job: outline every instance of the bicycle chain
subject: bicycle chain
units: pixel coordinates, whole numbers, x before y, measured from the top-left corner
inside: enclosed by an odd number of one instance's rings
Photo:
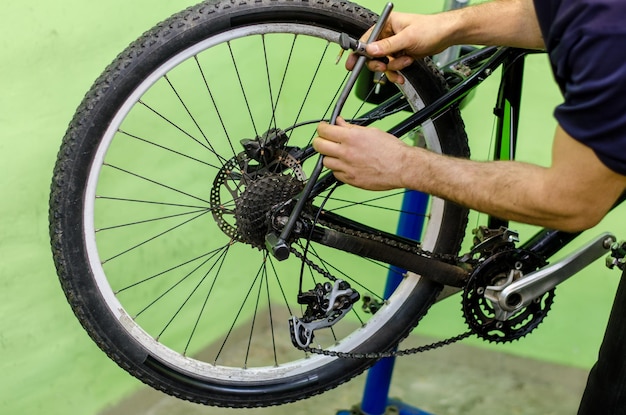
[[[471,330],[453,337],[437,342],[413,348],[395,351],[385,352],[357,353],[341,352],[326,349],[310,348],[312,347],[301,348],[304,352],[332,357],[358,359],[379,359],[393,357],[398,357],[415,354],[440,348],[462,340],[474,334]]]
[[[409,349],[380,352],[361,353],[341,352],[326,349],[307,347],[300,349],[308,353],[340,358],[363,359],[378,359],[392,357],[398,357],[415,354],[440,348],[460,341],[474,334],[470,329],[470,331],[433,343]],[[409,252],[435,259],[437,259],[448,262],[456,262],[458,258],[456,256],[448,254],[437,254],[422,249],[418,246],[413,246],[386,238],[380,235],[373,235],[366,232],[351,230],[353,229],[338,226],[328,223],[322,220],[318,220],[317,222],[334,230],[342,232],[350,235],[385,243]],[[326,278],[334,282],[338,279],[292,247],[290,249],[293,254],[311,268]]]
[[[452,264],[457,264],[460,258],[455,255],[439,253],[435,253],[421,248],[420,245],[412,245],[388,238],[381,235],[376,235],[366,232],[354,230],[350,228],[335,225],[320,219],[317,222],[328,228],[350,235],[383,243],[426,258],[433,259]]]

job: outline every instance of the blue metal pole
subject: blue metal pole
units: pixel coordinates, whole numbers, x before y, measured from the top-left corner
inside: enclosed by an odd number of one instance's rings
[[[388,395],[391,383],[395,358],[383,358],[368,371],[361,407],[363,413],[369,415],[383,415],[388,405]],[[402,208],[397,229],[397,234],[412,239],[419,240],[423,231],[425,215],[429,200],[429,196],[420,192],[412,191],[407,191],[403,199]],[[402,275],[405,271],[392,266],[388,274],[384,295],[386,299],[392,294],[402,280]]]

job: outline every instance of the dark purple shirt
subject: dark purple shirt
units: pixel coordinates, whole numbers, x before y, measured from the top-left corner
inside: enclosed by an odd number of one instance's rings
[[[561,126],[569,135],[593,149],[601,161],[615,172],[626,175],[626,0],[534,0],[537,16],[549,55],[555,78],[563,94],[564,102],[555,109],[554,115]]]

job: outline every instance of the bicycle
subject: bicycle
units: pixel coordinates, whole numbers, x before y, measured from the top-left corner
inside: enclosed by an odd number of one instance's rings
[[[611,266],[623,267],[624,245],[605,233],[565,259],[548,266],[546,260],[578,235],[546,230],[520,245],[507,224],[493,217],[477,231],[473,249],[459,256],[467,222],[468,209],[415,192],[369,192],[341,185],[327,171],[317,180],[309,179],[317,156],[310,144],[318,122],[328,119],[349,75],[335,60],[337,50],[358,46],[356,39],[378,19],[374,13],[346,1],[256,0],[252,2],[205,2],[177,14],[139,38],[106,69],[82,102],[65,135],[54,171],[50,207],[50,228],[54,257],[62,287],[78,319],[99,347],[126,371],[153,387],[180,398],[211,405],[238,407],[268,406],[290,402],[329,390],[363,372],[382,356],[390,355],[435,302],[454,292],[462,292],[465,317],[472,333],[490,341],[505,342],[525,336],[541,323],[551,305],[554,287],[597,257],[612,252]],[[404,71],[405,86],[384,85],[380,79],[348,97],[342,113],[353,123],[380,127],[405,140],[455,157],[470,157],[458,104],[499,66],[504,73],[498,99],[498,141],[495,157],[514,158],[523,57],[531,51],[491,47],[472,51],[441,69],[426,58]]]

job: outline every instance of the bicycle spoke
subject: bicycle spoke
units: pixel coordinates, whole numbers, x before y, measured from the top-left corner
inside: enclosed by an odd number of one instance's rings
[[[214,151],[208,146],[178,125],[178,124],[169,119],[158,111],[146,103],[142,99],[137,102],[146,108],[163,120],[192,140],[200,145],[204,148],[212,153],[219,159],[221,158],[219,154]]]
[[[330,201],[346,203],[344,205],[330,209],[325,209],[328,211],[334,211],[356,206],[358,205],[363,206],[380,207],[380,206],[370,204],[373,202],[395,197],[406,193],[406,190],[403,189],[396,192],[390,194],[386,194],[379,196],[357,201],[340,198],[331,196],[327,199]]]
[[[205,215],[209,211],[205,211],[181,223],[169,228],[166,230],[146,239],[145,240],[130,247],[117,254],[110,257],[101,262],[103,265],[126,254],[150,242],[162,237],[167,234],[195,220]]]
[[[200,286],[205,280],[215,265],[215,263],[207,272],[203,278],[198,282],[190,293],[186,297],[182,303],[175,312],[170,319],[165,325],[156,338],[158,340],[164,333],[179,314],[195,293],[196,293]],[[139,314],[145,311],[150,307],[158,302],[158,300],[162,298],[174,289],[192,275],[206,263],[205,262],[177,282],[168,290],[155,300],[143,310]],[[226,253],[226,249],[221,253],[220,257],[223,258]],[[209,258],[207,262],[211,259]],[[220,259],[218,257],[218,262]]]
[[[265,266],[263,266],[261,270],[261,274],[257,292],[253,315],[251,319],[250,329],[247,344],[243,367],[247,369],[248,363],[248,359],[250,355],[251,345],[259,309],[260,300],[263,286],[267,276]]]
[[[175,150],[163,145],[158,144],[151,141],[132,134],[122,130],[118,128],[118,132],[129,137],[153,146],[167,151],[185,158],[205,165],[211,167],[215,169],[219,169],[220,167],[194,157]]]
[[[270,330],[274,360],[274,365],[278,367],[277,349],[276,342],[277,340],[275,335],[274,326],[272,307],[272,303],[270,295],[269,280],[269,276],[265,267],[264,271],[265,275],[264,282],[265,280],[265,289],[267,297],[268,310],[269,316]],[[266,251],[265,256],[267,257],[268,253]]]
[[[192,121],[206,142],[209,148],[214,152],[215,151],[212,146],[204,132],[187,106],[177,90],[172,83],[167,74],[162,78],[164,78],[178,99],[178,100],[185,110],[185,111],[189,116]]]
[[[223,250],[227,248],[228,245],[225,245],[213,250],[176,265],[133,283],[122,288],[118,289],[113,292],[117,295],[123,292],[154,280],[173,271],[177,270],[196,261],[200,260],[208,256],[211,258],[218,254]]]
[[[334,94],[329,100],[321,120],[320,119],[317,123],[321,122],[322,120],[326,120],[334,108],[335,104],[343,89],[346,82],[349,77],[349,72],[346,71],[345,75],[344,75],[343,79],[339,82]],[[316,129],[311,135],[307,143],[307,146],[310,146],[317,132],[316,133]]]
[[[206,213],[207,209],[200,209],[202,210],[197,210],[175,214],[163,216],[131,222],[99,228],[95,230],[97,233],[105,231],[127,227],[142,224],[164,220],[179,217],[186,216],[198,213]]]
[[[360,104],[353,113],[352,119],[353,118],[358,118],[357,114],[359,114],[370,100],[374,94],[376,90],[378,84],[372,83],[365,97],[361,102]]]
[[[303,99],[302,98],[302,103],[292,124],[293,125],[297,124],[302,113],[304,108],[304,106],[316,80],[318,74],[323,62],[331,42],[327,42],[325,47],[321,53],[316,67],[313,75],[310,81]]]
[[[358,202],[352,202],[344,199],[332,198],[328,200],[340,202],[345,202],[346,204],[338,207],[334,207],[326,210],[328,212],[336,212],[336,211],[356,206],[368,207],[371,208],[398,213],[406,215],[422,216],[422,217],[426,216],[425,214],[403,209],[387,207],[370,203],[372,201],[380,200],[378,198],[370,201]]]
[[[281,81],[275,101],[272,101],[271,119],[269,120],[268,131],[273,125],[276,129],[276,110],[278,106],[283,89],[287,76],[288,71],[290,67],[292,55],[293,53],[297,37],[298,36],[294,35],[290,46],[287,59],[286,58],[284,68],[282,71]],[[268,76],[268,83],[271,89],[271,80],[269,68],[267,60],[267,52],[264,52],[265,60]],[[266,51],[265,39],[265,35],[263,35],[263,43],[264,51]]]
[[[254,288],[261,274],[264,267],[263,263],[259,269],[258,269],[256,274],[246,293],[244,298],[241,304],[238,308],[236,315],[233,320],[227,333],[226,334],[216,355],[214,361],[215,364],[224,350],[226,344],[232,333],[234,332],[236,324],[237,324],[240,316],[242,315],[244,307]]]
[[[197,55],[194,55],[194,58],[205,87],[208,93],[214,110],[218,118],[223,131],[226,137],[228,143],[232,152],[233,157],[236,157],[236,152],[232,144],[232,141],[227,129],[221,112],[218,107],[214,96],[209,85],[207,77],[205,73],[199,60]]]
[[[267,53],[267,49],[265,39],[265,35],[261,35],[262,46],[263,52],[263,59],[267,78],[268,90],[268,95],[270,107],[270,121],[269,125],[267,129],[268,130],[272,127],[276,128],[276,115],[275,111],[276,107],[274,100],[272,88],[272,82],[269,65]]]
[[[98,195],[96,198],[103,201],[111,201],[124,202],[144,204],[153,205],[165,206],[186,208],[203,209],[207,206],[190,205],[186,204],[172,203],[160,201],[156,201],[135,199],[127,198],[106,196]]]
[[[210,202],[200,197],[192,195],[188,193],[183,191],[151,179],[141,175],[111,164],[103,163],[103,166],[106,166],[127,174],[134,177],[156,185],[161,187],[172,191],[189,197],[205,203],[210,204]]]
[[[274,259],[266,252],[264,255],[264,260],[269,262],[272,273],[274,275],[274,279],[279,288],[280,294],[281,292],[281,297],[286,307],[289,314],[293,315],[291,308],[291,303],[287,298],[286,290],[284,288],[275,266],[274,265]]]
[[[189,347],[198,327],[200,321],[203,315],[212,293],[218,280],[219,276],[221,276],[221,270],[223,265],[223,261],[226,257],[226,255],[221,255],[222,260],[219,266],[214,278],[212,280],[211,285],[208,292],[205,297],[202,305],[195,320],[192,330],[190,334],[187,342],[184,348],[183,356],[188,354]],[[206,279],[211,271],[211,270],[206,272],[204,279]]]
[[[239,84],[239,89],[243,96],[250,120],[256,137],[260,135],[257,129],[249,102],[240,73],[232,48],[231,42],[227,42],[228,48],[231,58],[234,70],[238,80]]]

